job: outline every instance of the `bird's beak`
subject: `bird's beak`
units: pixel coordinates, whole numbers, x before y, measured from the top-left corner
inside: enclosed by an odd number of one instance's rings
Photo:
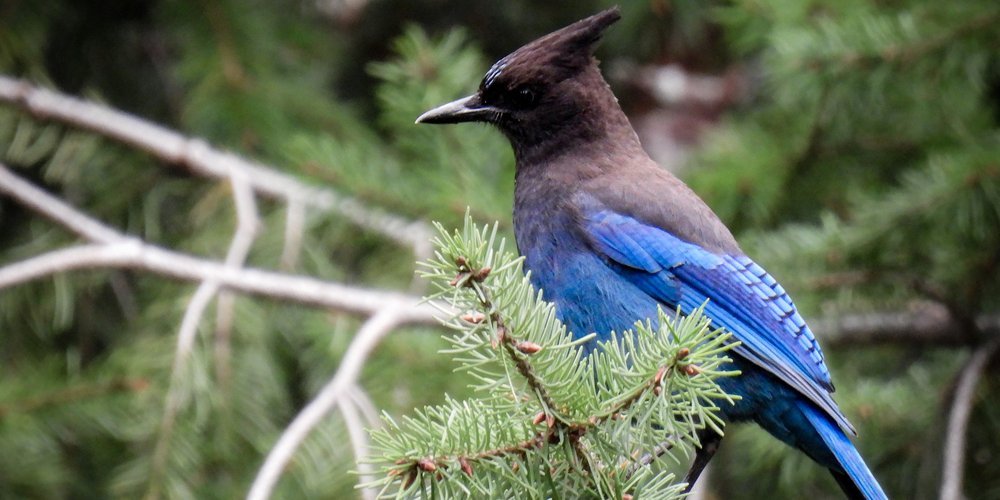
[[[482,104],[479,94],[474,94],[437,107],[424,113],[417,118],[415,124],[448,124],[478,121],[491,121],[499,112],[498,108]]]

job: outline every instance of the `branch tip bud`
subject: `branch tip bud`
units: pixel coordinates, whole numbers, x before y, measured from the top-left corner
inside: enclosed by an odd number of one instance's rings
[[[535,343],[528,341],[521,341],[515,346],[519,351],[525,354],[534,354],[540,351],[542,348],[541,346]]]
[[[434,461],[430,459],[425,458],[417,461],[417,466],[422,470],[426,472],[435,472],[438,468]]]
[[[478,324],[484,321],[486,317],[483,313],[477,312],[470,312],[472,313],[467,313],[460,316],[461,319],[469,323]]]
[[[486,266],[476,272],[475,276],[474,276],[476,280],[481,282],[485,280],[490,274],[493,268]]]

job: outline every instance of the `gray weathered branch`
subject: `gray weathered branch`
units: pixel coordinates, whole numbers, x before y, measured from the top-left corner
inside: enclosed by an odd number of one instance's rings
[[[970,337],[962,324],[958,321],[942,306],[928,302],[920,302],[904,310],[838,315],[831,315],[809,322],[810,326],[825,345],[836,346],[883,344],[894,344],[952,346],[968,345]],[[1000,336],[1000,314],[985,314],[976,318],[977,329],[985,338]]]
[[[224,288],[250,294],[330,308],[339,311],[369,316],[383,309],[388,303],[399,309],[401,324],[436,324],[436,310],[428,304],[420,304],[419,298],[408,294],[349,286],[308,277],[250,268],[229,267],[222,263],[185,254],[147,243],[137,238],[125,235],[95,220],[15,175],[0,163],[0,191],[44,216],[93,243],[53,251],[15,263],[8,264],[0,268],[0,289],[37,279],[56,273],[83,269],[110,268],[140,269],[164,276],[193,282],[216,281]]]
[[[943,500],[959,500],[963,498],[963,481],[965,466],[966,445],[969,419],[974,405],[976,387],[988,363],[1000,350],[1000,337],[978,348],[964,365],[960,373],[950,413],[945,437],[942,478],[939,498]]]
[[[291,207],[295,203],[304,203],[315,209],[334,212],[361,227],[371,230],[412,249],[417,259],[422,260],[430,256],[430,238],[433,232],[424,221],[414,221],[367,206],[355,199],[329,190],[306,185],[291,176],[234,154],[220,151],[201,140],[187,137],[177,132],[132,115],[101,105],[35,86],[27,82],[0,75],[0,102],[28,112],[41,119],[56,121],[112,139],[149,153],[170,165],[182,166],[199,175],[227,181],[235,170],[241,172],[254,191],[265,196],[282,199]]]

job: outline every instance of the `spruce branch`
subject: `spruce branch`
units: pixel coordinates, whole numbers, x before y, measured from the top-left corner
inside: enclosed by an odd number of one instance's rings
[[[927,57],[930,53],[942,50],[954,44],[956,40],[969,37],[979,31],[992,28],[1000,16],[1000,10],[988,9],[970,12],[966,18],[954,20],[951,24],[941,24],[934,12],[904,12],[891,15],[873,15],[866,13],[841,22],[821,22],[819,28],[800,33],[800,43],[794,46],[779,45],[782,51],[790,52],[792,67],[806,71],[832,70],[836,73],[870,69],[877,66],[890,65],[904,66]],[[843,36],[850,32],[855,36]]]
[[[556,319],[554,307],[535,291],[521,269],[522,260],[504,250],[505,242],[496,238],[496,226],[477,229],[467,215],[465,229],[451,234],[438,225],[435,258],[421,265],[435,292],[429,298],[446,300],[454,310],[441,321],[455,331],[449,348],[482,397],[466,401],[447,399],[444,405],[426,408],[399,423],[386,415],[386,428],[372,433],[373,445],[383,453],[375,459],[385,476],[370,485],[380,487],[382,496],[470,494],[502,497],[515,491],[535,497],[588,494],[609,497],[639,494],[668,498],[681,492],[670,475],[652,465],[634,466],[644,450],[651,450],[671,436],[676,447],[688,450],[697,442],[696,431],[707,426],[722,432],[715,399],[733,401],[716,386],[716,377],[736,375],[727,369],[725,353],[734,346],[729,336],[708,330],[708,322],[698,310],[685,318],[663,313],[627,332],[613,334],[607,342],[597,343],[593,335],[576,338]]]

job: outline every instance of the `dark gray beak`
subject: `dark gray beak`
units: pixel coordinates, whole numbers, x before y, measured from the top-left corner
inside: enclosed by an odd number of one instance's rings
[[[498,109],[481,103],[479,93],[453,101],[430,110],[417,117],[415,124],[449,124],[465,122],[483,121],[487,122],[493,121],[499,113]]]

